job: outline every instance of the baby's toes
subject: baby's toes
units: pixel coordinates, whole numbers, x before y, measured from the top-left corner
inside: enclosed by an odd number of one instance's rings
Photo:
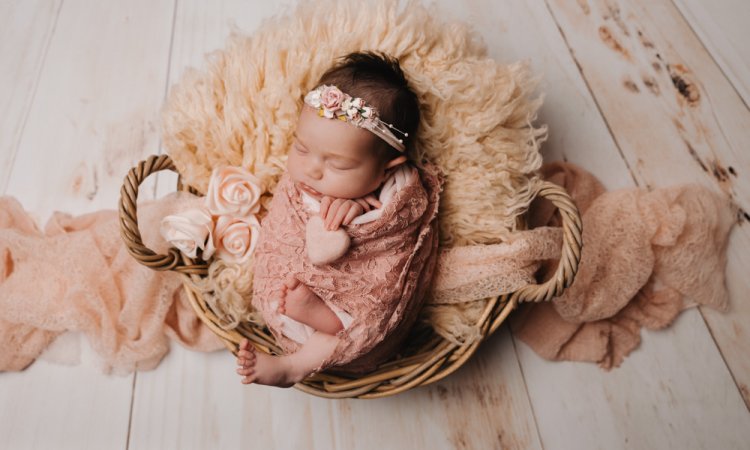
[[[241,367],[236,370],[236,371],[239,375],[246,376],[250,375],[254,373],[255,369],[254,367]]]
[[[241,379],[241,383],[244,384],[250,384],[256,381],[257,376],[256,374],[252,374],[250,375],[245,376]]]
[[[239,355],[240,357],[245,360],[254,360],[255,356],[255,354],[248,351],[244,351],[244,350],[239,353]]]

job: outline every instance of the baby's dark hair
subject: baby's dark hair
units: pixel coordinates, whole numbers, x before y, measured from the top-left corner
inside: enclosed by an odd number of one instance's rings
[[[416,95],[410,88],[397,59],[382,52],[363,51],[351,53],[339,58],[339,62],[324,73],[319,79],[318,86],[322,84],[335,85],[343,92],[353,97],[360,97],[377,109],[381,120],[408,134],[407,138],[396,131],[392,131],[396,137],[404,140],[406,148],[405,154],[408,158],[420,119],[419,103]],[[403,154],[383,141],[381,157],[388,161]]]

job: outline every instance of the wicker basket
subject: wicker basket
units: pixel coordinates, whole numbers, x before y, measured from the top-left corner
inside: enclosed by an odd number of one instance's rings
[[[427,385],[443,378],[455,371],[474,354],[480,343],[495,331],[520,301],[547,301],[558,295],[572,283],[578,268],[582,245],[582,226],[578,209],[563,188],[546,181],[535,194],[549,199],[559,210],[564,234],[561,260],[553,276],[542,284],[528,285],[514,292],[491,298],[477,323],[483,337],[470,344],[460,346],[446,340],[427,327],[415,328],[407,340],[408,344],[400,353],[374,371],[364,376],[337,374],[333,368],[308,377],[294,386],[298,389],[324,398],[377,398],[396,394],[414,387]],[[124,180],[119,207],[122,237],[131,255],[141,263],[155,270],[172,270],[186,277],[205,277],[209,266],[203,261],[189,258],[173,247],[166,255],[157,254],[144,246],[138,229],[136,204],[139,186],[150,174],[167,169],[177,172],[171,159],[166,154],[147,158],[131,169]],[[192,306],[199,317],[224,343],[236,357],[241,339],[247,338],[260,350],[266,353],[280,355],[282,351],[269,331],[252,323],[244,323],[235,329],[227,330],[221,327],[217,316],[199,294],[186,282],[185,287]],[[177,189],[199,194],[195,189],[183,186],[179,177]]]

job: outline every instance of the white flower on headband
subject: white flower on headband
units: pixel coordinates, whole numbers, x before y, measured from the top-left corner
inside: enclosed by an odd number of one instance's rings
[[[360,98],[351,98],[349,104],[350,102],[351,107],[358,109],[362,109],[365,105],[364,99]]]
[[[305,98],[305,102],[316,108],[320,108],[321,104],[321,91],[319,90],[313,90],[308,93]]]

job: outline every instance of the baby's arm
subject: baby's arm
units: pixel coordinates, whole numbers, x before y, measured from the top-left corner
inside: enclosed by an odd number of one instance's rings
[[[325,196],[321,199],[320,210],[319,214],[324,221],[326,229],[330,231],[338,229],[342,224],[347,225],[356,217],[373,208],[378,208],[382,206],[381,202],[371,193],[363,197],[355,199],[344,199]]]

